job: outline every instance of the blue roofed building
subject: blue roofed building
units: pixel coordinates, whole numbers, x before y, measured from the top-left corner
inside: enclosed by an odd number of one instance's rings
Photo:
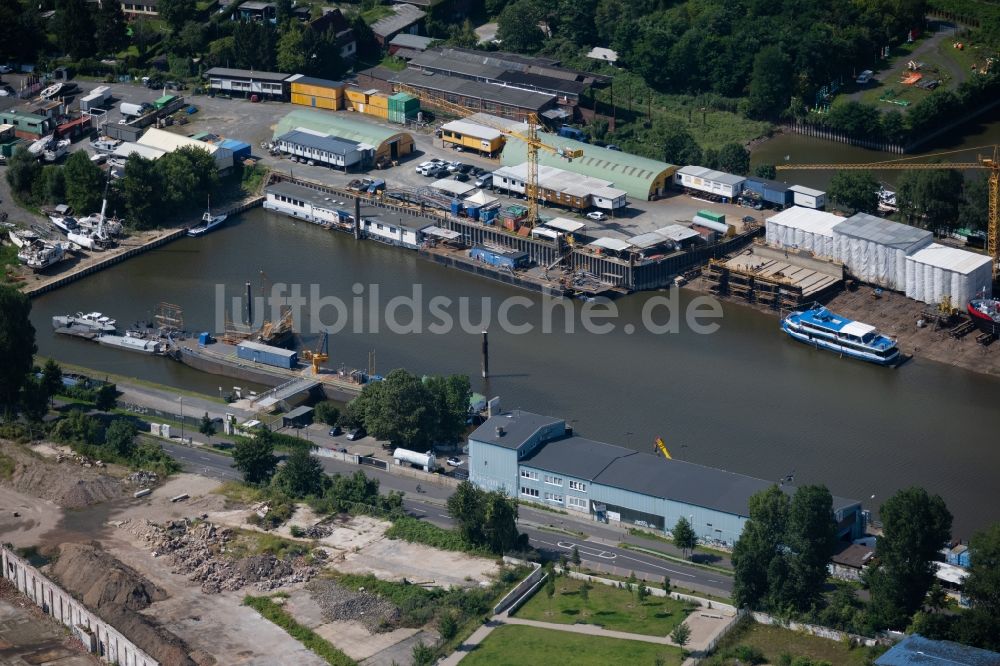
[[[688,518],[701,541],[731,547],[738,538],[748,518],[750,496],[775,484],[769,481],[683,461],[664,459],[647,453],[575,436],[564,420],[519,410],[492,417],[469,436],[469,480],[484,489],[504,491],[512,497],[586,515],[602,522],[669,532],[681,517]],[[865,527],[860,501],[833,497],[833,508],[840,538],[849,540],[860,537]],[[794,487],[783,485],[785,492],[794,492]]]
[[[1000,653],[964,645],[950,641],[932,640],[914,633],[905,638],[875,660],[876,666],[1000,666]]]

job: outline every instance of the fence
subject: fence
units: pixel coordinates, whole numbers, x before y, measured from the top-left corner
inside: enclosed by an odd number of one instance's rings
[[[796,123],[783,125],[783,130],[811,137],[840,142],[873,150],[898,154],[905,154],[909,147],[886,141],[874,141],[869,139],[856,137],[806,123]]]
[[[815,636],[837,641],[844,641],[848,639],[857,644],[870,647],[881,643],[878,639],[861,636],[821,626],[779,619],[762,612],[749,613],[758,624],[782,626],[794,631],[800,631]]]
[[[0,546],[0,559],[3,577],[10,581],[20,592],[30,599],[47,614],[71,629],[74,636],[80,639],[90,652],[95,653],[105,661],[123,666],[159,666],[159,662],[151,657],[109,624],[90,611],[82,604],[5,546]]]

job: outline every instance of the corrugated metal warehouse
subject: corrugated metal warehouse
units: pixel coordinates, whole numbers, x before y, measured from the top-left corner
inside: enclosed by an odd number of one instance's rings
[[[567,160],[546,151],[539,151],[539,164],[595,178],[607,180],[613,183],[615,188],[623,190],[631,197],[638,200],[648,200],[665,192],[677,167],[667,163],[619,151],[610,150],[552,134],[539,132],[538,137],[547,144],[558,148],[583,150],[583,156],[577,159]],[[527,146],[515,137],[508,137],[500,160],[504,166],[514,166],[527,161]]]
[[[564,420],[521,411],[492,417],[469,436],[469,480],[484,489],[504,489],[510,496],[563,510],[584,513],[599,521],[669,532],[681,516],[689,519],[699,539],[706,543],[732,547],[748,519],[750,496],[772,486],[773,482],[677,460],[667,460],[629,449],[572,435]],[[833,497],[833,507],[840,538],[848,540],[861,536],[864,524],[860,501]],[[782,489],[791,493],[795,488],[785,485]]]
[[[483,112],[523,121],[528,113],[540,114],[544,110],[555,107],[557,99],[554,95],[496,85],[455,77],[438,74],[429,75],[418,70],[406,69],[393,75],[389,82],[397,86],[401,84],[420,91],[421,103],[426,106],[433,106],[436,98],[468,108],[470,112]]]
[[[294,351],[250,341],[243,341],[236,346],[237,358],[267,365],[289,369],[296,368],[298,361],[296,352]]]
[[[794,206],[766,219],[766,240],[769,244],[788,249],[806,249],[818,256],[831,258],[836,256],[834,244],[833,228],[845,220],[844,218],[828,213],[798,206]]]
[[[156,128],[150,128],[137,140],[138,144],[154,148],[166,152],[172,152],[181,148],[190,147],[208,152],[215,160],[217,168],[222,171],[233,167],[234,161],[233,151],[219,144],[212,144]]]
[[[375,151],[373,158],[377,161],[384,159],[395,160],[411,153],[414,147],[414,141],[410,134],[374,124],[343,113],[330,113],[305,109],[298,109],[291,112],[279,121],[274,134],[275,139],[292,130],[303,128],[324,134],[373,146]]]
[[[931,244],[933,237],[931,232],[880,218],[864,213],[858,213],[835,226],[833,232],[836,258],[842,261],[850,274],[865,282],[898,291],[904,291],[906,286],[906,256]]]
[[[739,196],[746,178],[699,166],[689,165],[676,170],[675,181],[678,186],[684,188],[715,195],[730,200]]]
[[[991,260],[989,256],[932,243],[905,258],[906,292],[908,297],[930,304],[940,304],[947,296],[953,307],[961,308],[983,291],[987,297],[992,296],[992,283]]]

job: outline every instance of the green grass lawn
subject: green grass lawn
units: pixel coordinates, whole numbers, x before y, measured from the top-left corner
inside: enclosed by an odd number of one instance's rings
[[[527,664],[572,664],[576,666],[605,666],[609,664],[653,665],[659,657],[666,666],[676,666],[683,662],[682,652],[679,648],[642,642],[595,637],[523,626],[506,625],[498,628],[489,635],[486,640],[464,658],[462,664],[470,666],[523,666]]]
[[[657,636],[667,636],[688,614],[690,606],[683,602],[667,598],[649,596],[641,605],[634,594],[625,590],[596,583],[590,588],[586,603],[579,595],[583,581],[559,576],[555,582],[556,591],[550,602],[542,587],[515,615],[520,618],[566,624],[582,623],[600,625],[605,629]]]
[[[733,631],[723,639],[714,656],[706,663],[710,666],[728,665],[735,662],[732,657],[725,658],[727,651],[737,646],[748,646],[759,650],[770,664],[777,664],[782,655],[786,654],[792,657],[804,656],[814,661],[826,661],[835,666],[864,666],[870,650],[863,647],[852,648],[841,642],[809,635],[773,625],[763,625],[751,622]]]

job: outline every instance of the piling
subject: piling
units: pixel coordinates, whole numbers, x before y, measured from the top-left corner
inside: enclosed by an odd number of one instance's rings
[[[251,326],[253,325],[253,300],[251,282],[247,281],[245,284],[246,292],[246,325]]]
[[[488,378],[489,372],[488,336],[488,332],[485,329],[482,333],[482,378]]]
[[[354,199],[354,235],[356,239],[361,239],[361,204],[360,197]]]

